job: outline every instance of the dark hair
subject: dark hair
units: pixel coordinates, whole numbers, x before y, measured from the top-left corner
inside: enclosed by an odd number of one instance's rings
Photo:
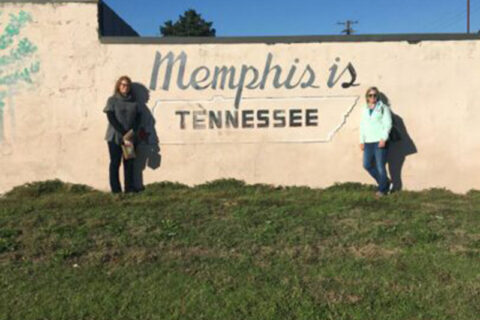
[[[130,78],[131,77],[125,76],[121,76],[116,82],[114,89],[114,94],[120,94],[119,88],[122,81],[127,81],[129,84],[129,92],[127,93],[131,93],[131,88],[132,82]]]

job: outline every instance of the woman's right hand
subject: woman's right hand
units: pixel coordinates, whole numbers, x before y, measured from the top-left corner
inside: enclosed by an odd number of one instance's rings
[[[125,139],[124,138],[123,143],[125,146],[133,146],[133,142],[129,140]]]
[[[362,142],[360,145],[360,150],[363,151],[364,151],[364,148],[365,146]]]

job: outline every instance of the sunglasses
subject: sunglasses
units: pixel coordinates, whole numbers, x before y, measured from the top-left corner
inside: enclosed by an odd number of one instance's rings
[[[378,94],[368,94],[367,97],[375,97],[376,99],[377,95]]]
[[[120,83],[120,86],[128,87],[131,85],[128,83]]]

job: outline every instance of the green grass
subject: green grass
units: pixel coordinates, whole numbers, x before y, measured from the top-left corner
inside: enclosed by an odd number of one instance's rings
[[[219,180],[191,188],[180,184],[160,183],[149,185],[142,194],[116,196],[79,185],[65,184],[59,181],[39,182],[16,188],[0,198],[0,319],[209,319],[309,319],[469,319],[480,319],[480,192],[472,191],[462,196],[440,189],[434,189],[421,192],[400,192],[376,201],[373,187],[353,183],[338,185],[325,189],[312,189],[304,187],[274,187],[266,185],[247,185],[237,180]]]

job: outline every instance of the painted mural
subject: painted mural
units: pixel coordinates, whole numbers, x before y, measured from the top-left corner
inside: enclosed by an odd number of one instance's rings
[[[156,51],[150,81],[150,90],[167,92],[172,89],[201,91],[208,90],[215,93],[202,99],[158,99],[152,111],[159,121],[157,127],[167,129],[162,131],[162,144],[188,144],[221,143],[258,143],[262,142],[277,143],[322,143],[331,142],[334,136],[344,125],[359,100],[359,96],[354,88],[359,86],[356,70],[352,62],[344,62],[340,57],[336,57],[327,70],[320,70],[316,66],[297,58],[292,58],[289,65],[279,65],[274,53],[268,52],[265,58],[254,64],[221,64],[213,66],[202,65],[193,67],[189,74],[187,65],[190,61],[186,52],[176,53],[172,51],[164,52]],[[267,88],[282,91],[280,96],[244,97],[244,93],[254,90],[262,92]],[[315,95],[305,95],[301,92],[306,89],[315,90]],[[335,94],[331,94],[332,89],[338,89]],[[293,92],[285,97],[285,91]]]
[[[40,62],[36,54],[37,50],[37,46],[23,34],[26,26],[32,21],[32,17],[29,13],[22,10],[15,14],[13,13],[6,15],[0,12],[0,143],[6,142],[6,124],[10,129],[10,139],[13,140],[15,131],[15,111],[14,96],[34,83],[34,75],[38,73],[40,69]]]

